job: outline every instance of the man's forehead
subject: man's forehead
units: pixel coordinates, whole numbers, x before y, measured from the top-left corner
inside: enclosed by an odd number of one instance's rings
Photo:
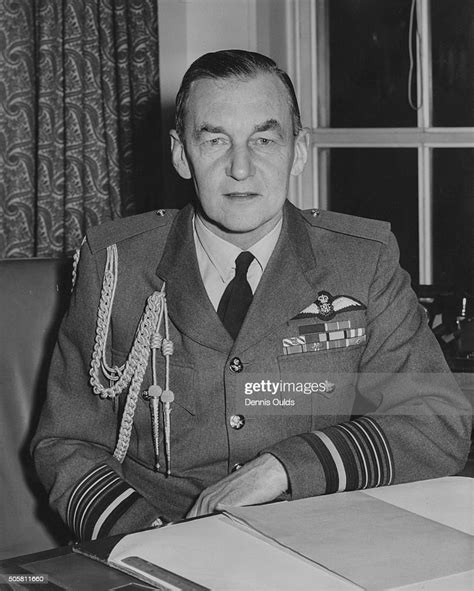
[[[190,90],[186,112],[191,116],[193,128],[199,128],[204,124],[224,124],[225,117],[240,116],[257,117],[258,120],[250,122],[254,125],[263,124],[271,120],[285,126],[291,119],[289,103],[286,89],[281,81],[276,75],[264,73],[248,78],[239,78],[235,77],[218,79],[204,78],[193,82]],[[223,120],[219,121],[222,116]]]

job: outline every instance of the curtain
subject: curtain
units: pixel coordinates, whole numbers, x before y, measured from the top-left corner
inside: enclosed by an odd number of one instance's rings
[[[157,207],[161,182],[159,168],[159,98],[157,0],[0,0],[0,258],[17,257],[51,257],[71,254],[77,248],[86,229],[107,220],[129,215]]]

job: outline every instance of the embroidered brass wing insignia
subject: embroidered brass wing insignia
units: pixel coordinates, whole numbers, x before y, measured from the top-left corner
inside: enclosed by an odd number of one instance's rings
[[[313,317],[315,316],[322,320],[330,320],[342,311],[361,310],[366,309],[366,306],[358,300],[350,296],[342,295],[332,296],[328,291],[320,291],[314,303],[306,308],[298,314],[297,318]]]

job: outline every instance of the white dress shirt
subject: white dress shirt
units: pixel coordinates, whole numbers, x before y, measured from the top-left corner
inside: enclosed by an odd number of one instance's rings
[[[193,232],[199,268],[206,291],[211,302],[216,311],[226,287],[235,276],[235,259],[243,250],[218,236],[205,226],[199,216],[195,214],[193,222]],[[282,228],[282,220],[280,220],[274,228],[254,245],[246,250],[252,253],[255,258],[250,265],[247,274],[247,279],[254,294],[256,289],[277,242]]]

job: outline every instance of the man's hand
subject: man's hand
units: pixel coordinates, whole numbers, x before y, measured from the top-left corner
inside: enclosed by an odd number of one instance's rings
[[[202,491],[196,502],[188,514],[187,518],[208,514],[216,510],[222,510],[228,507],[258,504],[268,502],[276,498],[288,489],[288,478],[285,470],[280,462],[273,455],[266,453],[246,463],[243,467]]]

